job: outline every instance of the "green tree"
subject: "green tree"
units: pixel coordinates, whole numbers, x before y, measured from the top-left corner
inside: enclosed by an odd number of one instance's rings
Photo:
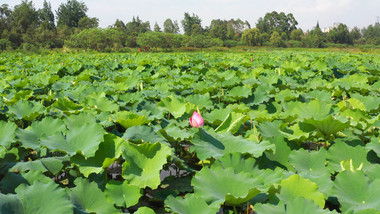
[[[179,33],[179,28],[178,23],[179,22],[175,21],[174,22],[169,18],[165,20],[164,25],[164,30],[162,30],[166,33],[172,33],[176,34]]]
[[[293,40],[300,41],[302,40],[303,32],[301,29],[294,29],[290,34],[290,39]]]
[[[347,26],[344,24],[339,24],[338,27],[334,27],[333,29],[328,32],[327,37],[330,42],[341,44],[348,44],[352,45],[353,43],[350,33]]]
[[[80,19],[78,23],[78,27],[82,30],[84,29],[97,28],[99,24],[99,22],[98,18],[94,18],[84,17]]]
[[[308,47],[317,48],[323,48],[325,45],[326,40],[324,35],[322,31],[321,30],[318,25],[314,28],[314,29],[307,33],[307,35],[304,41]]]
[[[363,38],[364,38],[366,43],[369,44],[380,45],[380,23],[378,22],[373,25],[369,25],[368,27],[363,29]]]
[[[88,10],[87,6],[83,2],[79,2],[76,0],[67,0],[67,2],[61,4],[56,12],[58,20],[57,25],[60,26],[65,25],[71,28],[74,27],[78,27],[79,25],[79,20],[83,18],[83,17],[87,17],[86,13]]]
[[[353,41],[357,41],[357,40],[361,39],[362,36],[359,28],[358,27],[354,27],[350,32],[350,37],[351,37]]]
[[[147,20],[147,22],[142,22],[144,21],[140,20],[138,16],[136,17],[137,18],[133,17],[132,21],[127,23],[126,26],[126,30],[128,34],[136,34],[136,35],[140,33],[144,33],[151,30],[150,28],[150,24]]]
[[[271,45],[275,47],[281,47],[282,45],[282,40],[280,35],[277,31],[273,31],[272,35],[271,33],[270,41]]]
[[[6,35],[10,30],[10,28],[11,16],[12,11],[13,10],[9,9],[9,5],[5,4],[2,4],[0,8],[0,38],[5,38],[5,35],[2,35],[4,31],[6,31]],[[4,43],[5,45],[5,40]]]
[[[12,18],[11,26],[17,31],[20,33],[25,33],[28,29],[33,30],[37,28],[39,23],[39,16],[37,11],[34,7],[32,2],[30,0],[30,2],[26,0],[20,4],[15,6],[13,13],[11,14]]]
[[[43,8],[38,10],[39,14],[40,22],[41,22],[40,27],[42,27],[44,29],[51,30],[55,28],[55,19],[54,15],[52,11],[50,1],[49,3],[44,0],[43,4]]]
[[[154,31],[157,32],[161,32],[161,29],[157,23],[157,21],[154,26]]]
[[[114,24],[115,25],[112,25],[113,28],[117,28],[117,29],[125,31],[126,30],[126,26],[125,26],[124,22],[118,19],[117,19]]]
[[[228,37],[228,22],[225,20],[215,19],[217,20],[212,20],[209,29],[209,34],[211,37],[218,38],[222,40],[226,40]]]
[[[260,33],[258,29],[256,28],[252,28],[254,29],[248,29],[243,32],[242,35],[241,39],[243,43],[249,46],[255,46],[260,45],[262,44],[260,40]]]
[[[198,16],[194,14],[191,17],[189,13],[185,13],[184,15],[184,19],[181,22],[182,26],[184,30],[184,34],[187,35],[196,35],[202,33],[203,30],[201,24],[201,20]]]
[[[277,31],[280,33],[284,32],[289,36],[290,32],[297,28],[298,23],[294,17],[292,13],[286,14],[283,12],[278,13],[274,11],[270,13],[265,13],[267,14],[263,18],[259,18],[258,21],[256,25],[260,32],[265,32],[269,34],[272,34],[272,32]]]

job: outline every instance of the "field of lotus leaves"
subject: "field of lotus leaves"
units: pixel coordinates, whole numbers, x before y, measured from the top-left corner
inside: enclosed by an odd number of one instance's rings
[[[218,213],[293,214],[345,213],[350,214],[380,214],[380,144],[379,139],[380,115],[380,56],[376,54],[280,51],[266,52],[248,53],[160,53],[98,54],[83,53],[73,54],[55,53],[43,55],[31,55],[12,53],[0,53],[0,213],[165,213],[198,214]]]

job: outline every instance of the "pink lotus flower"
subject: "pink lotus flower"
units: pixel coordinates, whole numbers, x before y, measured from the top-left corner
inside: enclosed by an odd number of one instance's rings
[[[190,119],[190,125],[195,128],[198,128],[203,126],[204,124],[204,120],[202,116],[195,111],[194,111],[193,115]]]
[[[251,62],[253,62],[253,58],[251,58]]]

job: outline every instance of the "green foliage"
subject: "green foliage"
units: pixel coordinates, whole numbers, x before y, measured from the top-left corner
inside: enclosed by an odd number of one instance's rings
[[[242,213],[338,213],[379,213],[379,144],[379,56],[371,54],[279,51],[269,52],[256,51],[252,53],[159,53],[113,54],[97,53],[53,53],[40,55],[13,53],[3,54],[0,59],[0,204],[2,213],[114,213],[120,212],[139,213],[169,212],[178,213],[215,213],[219,211]],[[82,36],[91,32],[116,36],[127,32],[119,21],[118,26],[105,30],[95,28],[82,30]],[[189,119],[195,110],[204,118],[204,126],[200,128],[190,127]],[[170,34],[171,41],[177,39],[187,43],[192,37]],[[227,32],[237,32],[238,27],[227,24]],[[153,34],[168,35],[161,32],[147,32],[136,35]],[[211,39],[208,35],[197,35],[192,38]]]

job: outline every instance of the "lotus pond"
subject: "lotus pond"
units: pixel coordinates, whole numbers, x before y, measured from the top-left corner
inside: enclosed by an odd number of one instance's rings
[[[274,51],[270,52],[238,53],[149,53],[123,54],[68,54],[54,53],[46,55],[0,54],[0,213],[178,213],[182,214],[235,213],[289,213],[293,214],[346,213],[368,214],[380,213],[380,144],[379,140],[380,80],[380,56],[375,54]],[[193,128],[189,122],[195,110],[199,113],[192,122]]]

